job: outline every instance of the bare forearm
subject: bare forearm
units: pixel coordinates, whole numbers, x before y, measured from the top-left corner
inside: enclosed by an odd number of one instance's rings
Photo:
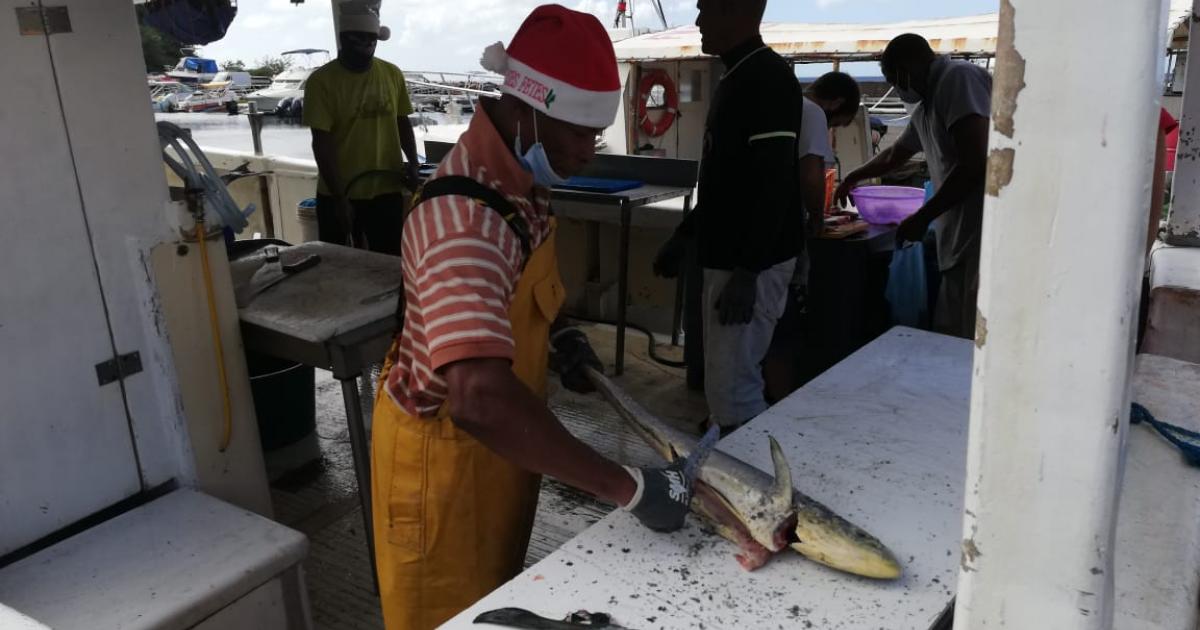
[[[868,162],[845,177],[846,181],[859,182],[880,177],[894,171],[905,164],[914,154],[909,151],[900,149],[896,144],[879,153]]]
[[[332,138],[321,136],[314,134],[312,145],[315,161],[317,162],[319,177],[323,180],[331,195],[339,198],[345,195],[345,191],[340,177],[336,146]]]
[[[952,126],[951,131],[959,159],[948,173],[936,192],[919,212],[925,218],[931,221],[958,205],[973,195],[981,195],[986,175],[989,122],[984,116],[973,115],[963,119]]]
[[[920,211],[930,222],[961,203],[971,195],[980,193],[986,168],[986,164],[978,164],[960,163],[952,169],[939,189],[926,203]]]
[[[406,117],[399,118],[399,137],[402,150],[406,156],[408,165],[412,168],[420,164],[420,160],[417,152],[415,134],[410,120]]]
[[[531,472],[547,475],[613,503],[624,505],[630,501],[636,489],[635,481],[621,466],[607,459],[571,435],[538,397],[519,381],[506,363],[498,370],[494,365],[485,373],[455,374],[452,367],[446,372],[451,391],[450,410],[456,424],[498,455]]]

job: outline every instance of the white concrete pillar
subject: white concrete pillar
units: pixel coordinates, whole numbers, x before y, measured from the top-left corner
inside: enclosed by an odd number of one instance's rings
[[[1183,110],[1180,122],[1180,133],[1166,241],[1173,245],[1200,247],[1200,134],[1200,87],[1195,92],[1188,90],[1186,86],[1200,86],[1200,63],[1191,63],[1192,42],[1200,42],[1200,21],[1193,19],[1190,24],[1188,49],[1185,70],[1186,75]],[[1200,0],[1193,3],[1193,15],[1200,15]]]
[[[1159,88],[1158,58],[1163,48],[1164,3],[1117,0],[1002,0],[984,226],[980,302],[975,359],[956,630],[1006,628],[1070,630],[1108,630],[1112,622],[1114,533],[1122,468],[1122,445],[1127,423],[1136,306],[1143,263],[1145,211],[1150,186]]]

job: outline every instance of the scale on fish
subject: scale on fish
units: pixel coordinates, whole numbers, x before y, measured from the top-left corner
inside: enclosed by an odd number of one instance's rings
[[[793,488],[790,468],[777,441],[772,436],[770,444],[774,476],[720,451],[713,451],[700,468],[696,477],[692,510],[708,519],[720,534],[741,548],[736,560],[747,570],[754,570],[765,564],[773,554],[789,547],[813,561],[848,573],[876,579],[897,579],[902,571],[894,555],[879,540],[826,507]],[[675,429],[651,414],[600,372],[587,368],[587,374],[596,388],[640,437],[670,462],[703,448],[694,436]]]

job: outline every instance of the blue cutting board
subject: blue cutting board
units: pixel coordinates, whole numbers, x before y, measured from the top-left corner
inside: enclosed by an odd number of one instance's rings
[[[642,181],[632,180],[603,178],[581,177],[575,176],[568,179],[566,183],[557,187],[561,188],[586,192],[605,193],[611,194],[638,188],[644,185]]]

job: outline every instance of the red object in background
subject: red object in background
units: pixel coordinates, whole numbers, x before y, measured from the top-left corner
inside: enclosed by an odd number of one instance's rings
[[[1166,155],[1165,170],[1168,172],[1173,172],[1175,167],[1176,155],[1179,139],[1179,123],[1164,107],[1160,112],[1160,132],[1166,134]]]
[[[677,88],[667,73],[661,69],[650,69],[643,75],[639,90],[639,99],[638,116],[640,127],[645,134],[651,137],[660,137],[669,130],[678,114],[679,100]],[[663,87],[665,101],[661,116],[657,122],[650,120],[648,113],[649,100],[655,86]]]
[[[834,212],[834,195],[836,188],[838,171],[835,169],[826,169],[825,174],[825,208],[824,213],[827,217]]]
[[[624,0],[619,0],[617,8],[618,12],[624,14],[627,10],[627,2]]]

